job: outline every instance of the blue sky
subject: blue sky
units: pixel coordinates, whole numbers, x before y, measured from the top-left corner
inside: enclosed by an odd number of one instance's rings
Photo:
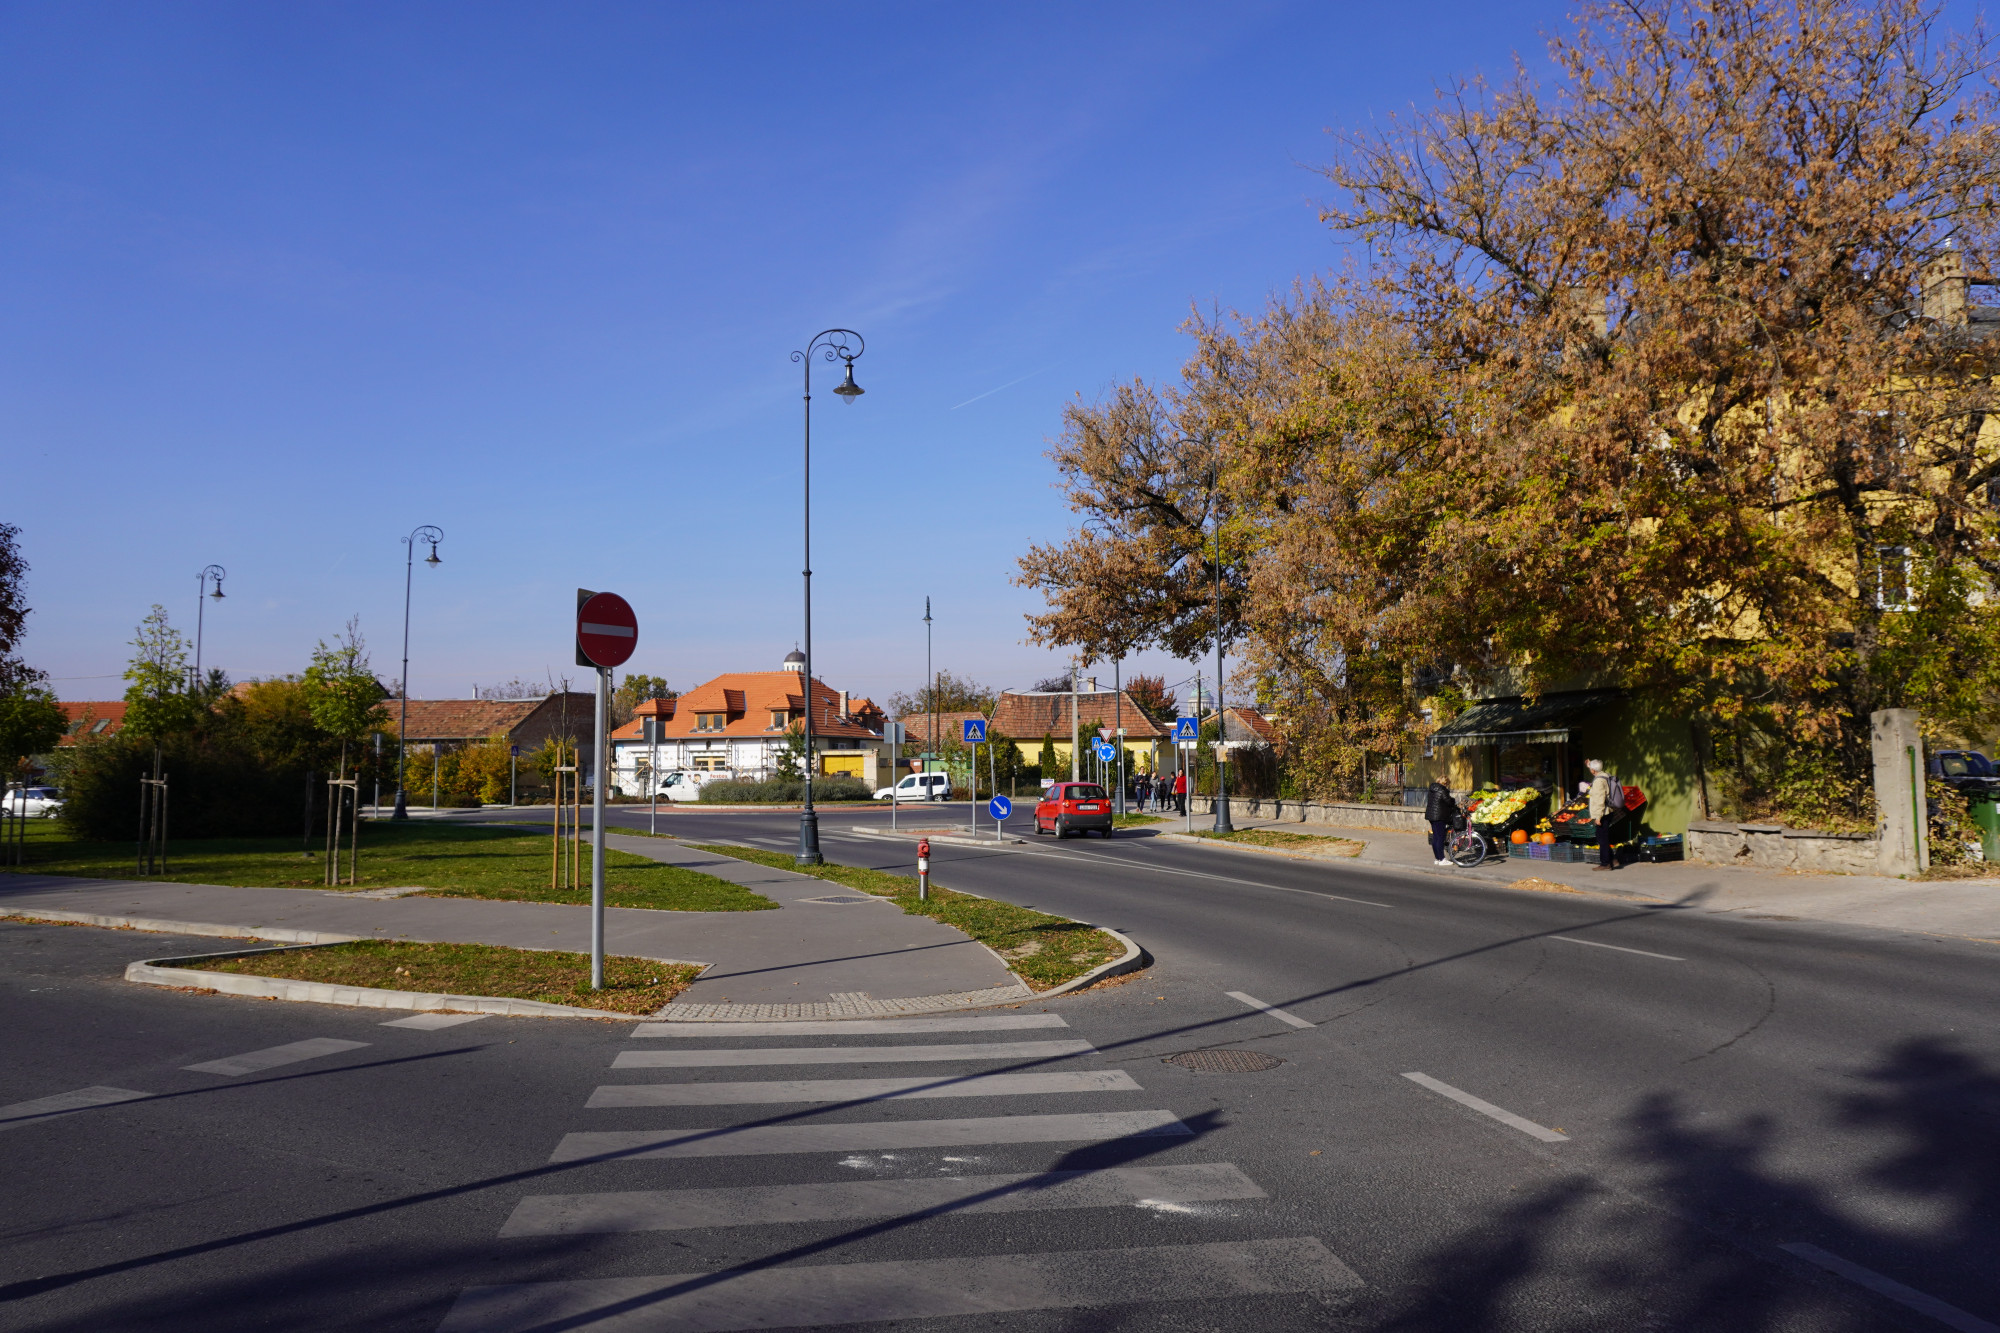
[[[1022,642],[1033,596],[1009,583],[1021,550],[1071,526],[1044,452],[1066,402],[1133,375],[1170,376],[1187,350],[1177,327],[1192,305],[1246,308],[1340,256],[1315,214],[1330,126],[1354,126],[1426,98],[1436,79],[1539,57],[1560,3],[1288,4],[1039,5],[4,4],[0,14],[0,517],[23,528],[33,613],[23,651],[71,699],[116,697],[134,625],[158,601],[191,633],[197,570],[218,561],[231,576],[206,621],[205,659],[239,678],[291,671],[356,613],[385,678],[401,653],[402,535],[423,522],[445,529],[440,568],[417,568],[411,679],[418,697],[464,696],[476,682],[567,674],[575,586],[621,591],[642,618],[636,668],[688,687],[723,670],[773,669],[799,636],[800,381],[788,353],[831,324],[863,333],[862,401],[848,408],[815,382],[815,669],[830,685],[880,697],[922,681],[924,596],[934,599],[937,664],[997,686],[1026,686],[1059,660]],[[1189,670],[1146,654],[1126,669]]]

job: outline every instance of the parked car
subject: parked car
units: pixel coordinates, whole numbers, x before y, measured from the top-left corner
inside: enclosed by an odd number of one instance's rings
[[[55,788],[43,786],[10,789],[4,793],[4,799],[0,804],[10,815],[33,817],[54,817],[60,814],[62,807],[61,793]]]
[[[894,798],[897,802],[912,801],[941,801],[949,799],[951,784],[949,775],[942,773],[909,774],[891,787],[884,787],[875,791],[873,799],[884,801]]]
[[[1114,816],[1111,800],[1103,787],[1096,783],[1058,782],[1047,788],[1035,809],[1035,833],[1040,834],[1051,830],[1059,837],[1067,837],[1073,832],[1096,830],[1102,838],[1112,836]]]
[[[1927,762],[1928,778],[1951,786],[1971,798],[1989,798],[2000,794],[2000,771],[1990,759],[1981,752],[1972,750],[1942,750],[1933,753]]]

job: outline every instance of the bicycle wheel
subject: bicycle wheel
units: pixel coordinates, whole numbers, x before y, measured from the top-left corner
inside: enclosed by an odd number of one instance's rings
[[[1486,858],[1487,848],[1483,836],[1469,829],[1455,834],[1448,848],[1448,858],[1456,865],[1466,868],[1477,867]]]

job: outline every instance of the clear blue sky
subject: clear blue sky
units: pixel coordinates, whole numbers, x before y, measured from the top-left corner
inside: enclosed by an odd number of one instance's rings
[[[1403,108],[1453,72],[1506,72],[1516,51],[1538,63],[1559,3],[1093,5],[0,4],[0,517],[23,527],[34,611],[23,651],[72,699],[117,697],[134,624],[158,601],[192,633],[196,570],[219,561],[231,577],[207,619],[206,660],[240,678],[300,670],[313,643],[357,613],[385,678],[400,657],[404,533],[424,522],[446,530],[440,569],[417,568],[411,679],[418,697],[464,696],[474,683],[567,673],[575,586],[620,590],[642,617],[637,668],[687,687],[723,670],[772,669],[799,636],[799,374],[787,354],[829,324],[866,336],[858,406],[815,393],[816,669],[830,685],[880,697],[923,678],[923,597],[934,598],[937,663],[997,686],[1024,686],[1059,662],[1022,642],[1033,597],[1009,582],[1019,552],[1070,527],[1044,452],[1066,402],[1132,375],[1171,375],[1187,349],[1176,329],[1191,305],[1246,308],[1339,255],[1315,213],[1330,128]]]

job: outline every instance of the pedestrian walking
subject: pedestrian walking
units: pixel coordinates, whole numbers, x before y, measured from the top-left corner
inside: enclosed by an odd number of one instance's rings
[[[1436,866],[1449,866],[1453,864],[1445,853],[1453,825],[1458,813],[1458,804],[1442,779],[1434,779],[1426,790],[1425,817],[1430,827],[1430,842]]]
[[[1187,777],[1184,771],[1177,774],[1173,784],[1173,788],[1176,804],[1176,813],[1183,815],[1187,814]]]
[[[1601,871],[1617,869],[1613,839],[1626,814],[1624,789],[1617,779],[1606,772],[1603,762],[1597,759],[1587,759],[1586,767],[1592,775],[1588,789],[1588,813],[1596,826],[1599,851],[1599,864],[1595,869]]]
[[[1138,808],[1141,813],[1146,811],[1152,788],[1152,780],[1150,774],[1140,773],[1136,780],[1136,788]]]

